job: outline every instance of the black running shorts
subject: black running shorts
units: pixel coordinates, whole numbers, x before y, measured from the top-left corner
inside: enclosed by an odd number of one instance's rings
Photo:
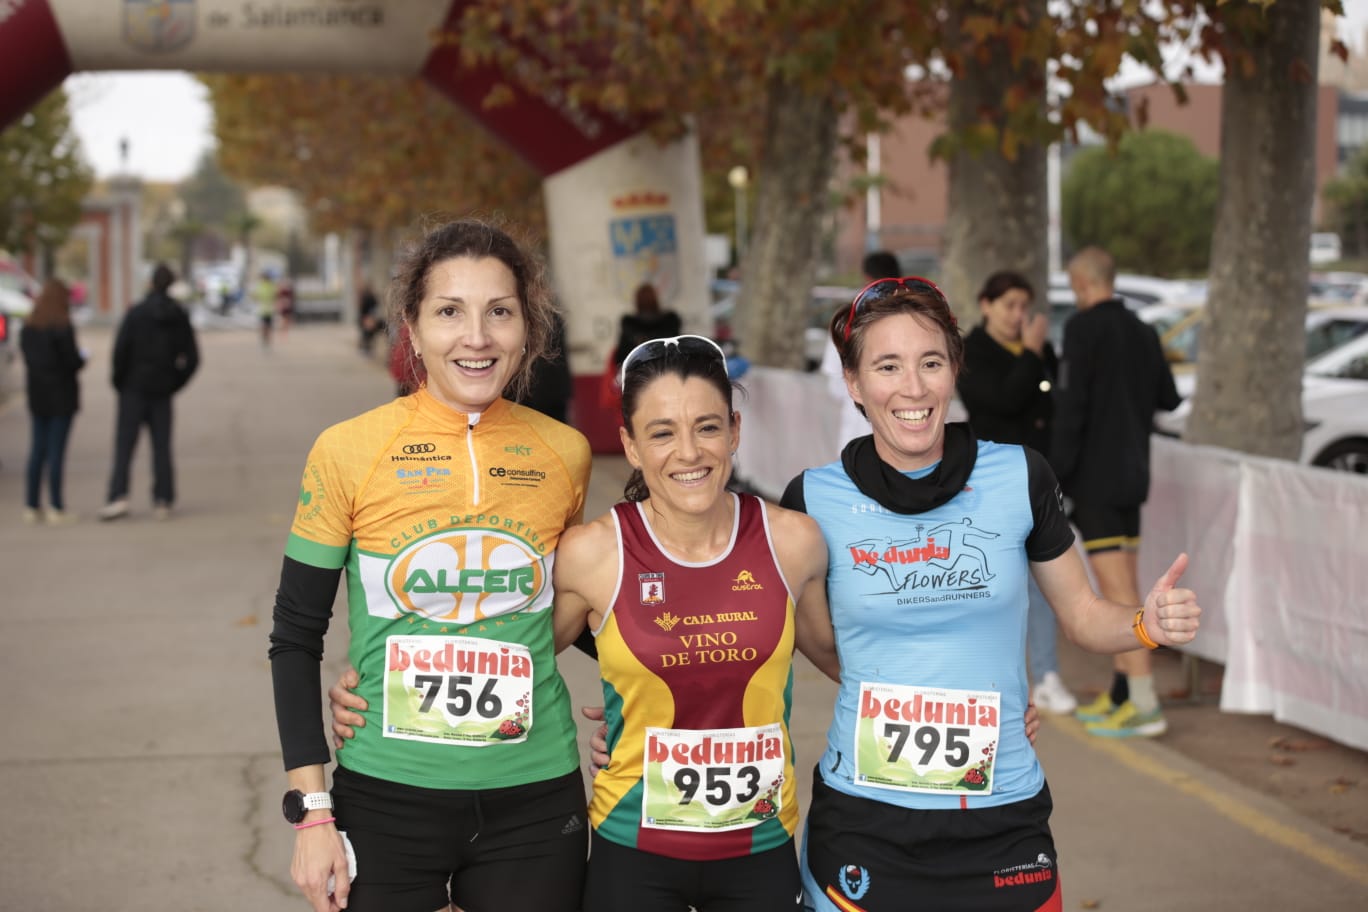
[[[962,810],[914,810],[846,794],[827,787],[819,770],[814,773],[813,795],[804,838],[804,877],[808,891],[805,908],[821,912],[1059,912],[1062,908],[1056,853],[1048,821],[1053,804],[1047,786],[1030,799],[1002,806]]]
[[[1116,550],[1137,551],[1140,543],[1140,506],[1121,507],[1104,505],[1092,505],[1075,503],[1070,518],[1079,531],[1086,553],[1093,554]]]

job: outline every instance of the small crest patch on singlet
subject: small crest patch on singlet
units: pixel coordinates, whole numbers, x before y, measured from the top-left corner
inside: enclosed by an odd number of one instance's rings
[[[664,572],[653,572],[651,573],[638,573],[641,605],[656,605],[665,602],[664,581]]]

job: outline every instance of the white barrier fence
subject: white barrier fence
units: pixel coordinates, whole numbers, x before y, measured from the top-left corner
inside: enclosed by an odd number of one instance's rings
[[[1190,652],[1225,665],[1220,708],[1231,712],[1265,713],[1360,749],[1368,749],[1368,478],[1208,448],[1156,436],[1152,442],[1152,490],[1142,514],[1141,581],[1157,578],[1178,551],[1187,550],[1193,562],[1183,584],[1195,589],[1204,608],[1203,628]]]
[[[1142,546],[1139,559],[1142,586],[1159,577],[1177,553],[1187,551],[1192,561],[1182,583],[1197,592],[1204,611],[1202,631],[1188,652],[1225,666],[1220,707],[1227,712],[1264,713],[1360,749],[1368,749],[1368,479],[1156,437],[1152,440],[1152,487],[1142,514]],[[831,461],[839,455],[838,411],[822,375],[753,367],[741,381],[749,394],[738,402],[743,421],[737,471],[764,496],[777,499],[789,481],[803,469]]]

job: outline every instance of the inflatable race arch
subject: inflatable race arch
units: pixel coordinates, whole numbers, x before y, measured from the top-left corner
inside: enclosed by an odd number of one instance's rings
[[[486,110],[480,103],[501,74],[493,69],[474,71],[458,66],[458,47],[433,45],[434,31],[458,23],[467,0],[0,0],[0,129],[11,124],[74,71],[181,70],[208,72],[317,72],[417,74],[465,110],[543,175],[550,262],[559,299],[567,314],[567,330],[580,424],[599,450],[617,452],[616,435],[607,436],[588,413],[597,411],[597,381],[635,285],[648,280],[658,287],[663,305],[679,311],[688,331],[708,331],[707,273],[697,144],[691,136],[663,147],[642,133],[643,125],[514,88],[514,102]],[[540,59],[534,46],[519,47],[530,63]]]

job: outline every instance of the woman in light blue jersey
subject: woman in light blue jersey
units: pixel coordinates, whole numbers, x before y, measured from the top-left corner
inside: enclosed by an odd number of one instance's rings
[[[1071,639],[1088,650],[1106,653],[1191,642],[1201,613],[1192,591],[1174,587],[1188,560],[1181,554],[1138,607],[1112,603],[1092,591],[1061,506],[1057,484],[1044,458],[1024,447],[976,441],[967,425],[945,422],[963,355],[963,342],[943,293],[930,281],[909,277],[873,281],[830,323],[851,398],[870,421],[873,434],[851,440],[836,463],[805,471],[789,485],[782,503],[816,518],[829,547],[828,596],[841,664],[841,681],[825,754],[817,765],[801,866],[809,909],[846,912],[1061,909],[1060,886],[1049,822],[1051,801],[1041,768],[1021,726],[1002,722],[1020,718],[1029,703],[1024,657],[1028,572],[1038,582]]]

